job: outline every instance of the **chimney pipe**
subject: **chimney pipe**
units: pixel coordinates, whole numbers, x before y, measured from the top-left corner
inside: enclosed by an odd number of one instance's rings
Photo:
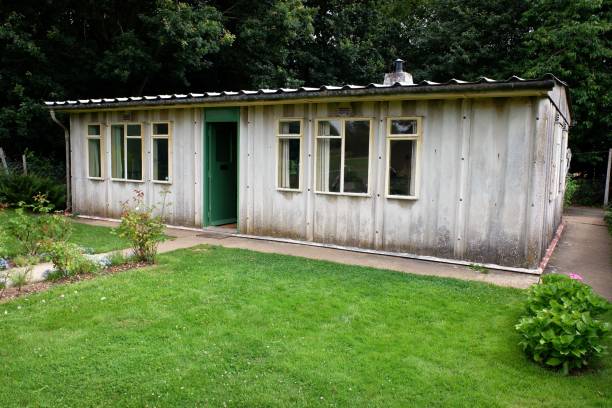
[[[397,83],[404,85],[409,85],[413,84],[413,79],[411,74],[404,71],[404,60],[397,58],[393,63],[394,70],[390,73],[385,74],[384,79],[384,85],[392,86]]]

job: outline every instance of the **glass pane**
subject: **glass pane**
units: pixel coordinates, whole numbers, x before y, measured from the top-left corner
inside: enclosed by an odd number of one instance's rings
[[[112,125],[111,132],[111,156],[112,174],[111,172],[113,178],[125,178],[123,166],[124,162],[124,125]]]
[[[156,135],[168,135],[168,124],[166,123],[156,123],[154,124],[153,125],[153,134]]]
[[[141,134],[141,125],[137,124],[128,124],[127,127],[127,136],[140,136]]]
[[[341,148],[342,144],[341,139],[331,138],[324,138],[322,139],[317,139],[317,178],[316,190],[324,192],[340,192],[341,160]]]
[[[416,148],[416,141],[412,140],[390,140],[389,175],[389,195],[411,196],[415,194],[415,190]]]
[[[395,135],[402,135],[417,134],[417,120],[404,120],[400,119],[398,120],[391,120],[391,130],[390,134]]]
[[[127,179],[134,180],[142,180],[142,160],[141,139],[133,139],[127,138]]]
[[[299,189],[299,184],[300,151],[300,139],[279,139],[278,164],[278,188],[284,188]]]
[[[169,169],[168,171],[169,162],[168,139],[153,139],[153,176],[154,180],[163,181],[169,181]]]
[[[331,120],[333,121],[318,121],[318,131],[317,135],[322,136],[340,136],[341,134],[340,130],[341,130],[341,121]]]
[[[370,137],[369,126],[369,121],[347,121],[345,127],[345,148],[344,171],[344,192],[357,193],[367,193],[368,187],[369,151],[369,141]]]
[[[100,139],[88,139],[88,150],[89,172],[89,177],[101,177],[100,143]]]
[[[88,135],[91,136],[100,136],[100,125],[88,125]]]
[[[294,134],[299,135],[300,133],[300,121],[282,121],[280,122],[279,123],[279,134]]]

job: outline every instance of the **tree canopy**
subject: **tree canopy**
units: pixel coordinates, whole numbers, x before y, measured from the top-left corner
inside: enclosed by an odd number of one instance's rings
[[[513,74],[530,78],[552,72],[570,85],[576,127],[571,131],[570,145],[577,152],[602,151],[612,146],[611,118],[610,30],[612,22],[609,0],[486,0],[235,0],[157,0],[151,3],[137,0],[22,0],[0,3],[0,146],[17,155],[27,148],[62,158],[61,130],[52,125],[40,102],[46,99],[66,99],[284,86],[380,82],[393,59],[403,57],[416,80],[474,79],[481,76],[505,79]],[[580,155],[582,162],[597,161],[596,155]]]

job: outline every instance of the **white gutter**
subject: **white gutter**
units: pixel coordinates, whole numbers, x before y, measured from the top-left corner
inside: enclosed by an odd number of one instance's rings
[[[64,126],[55,116],[55,111],[51,108],[50,113],[51,119],[57,124],[64,130],[65,147],[66,163],[66,184],[67,188],[66,199],[66,210],[70,211],[72,207],[71,188],[71,175],[70,171],[71,167],[70,154],[70,134],[69,129]]]

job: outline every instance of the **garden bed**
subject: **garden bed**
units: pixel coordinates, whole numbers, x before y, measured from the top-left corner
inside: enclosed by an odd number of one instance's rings
[[[35,293],[46,291],[55,286],[74,283],[84,281],[95,279],[100,276],[113,274],[136,268],[144,267],[151,264],[144,262],[130,262],[124,264],[107,267],[94,274],[83,274],[65,277],[60,278],[56,280],[48,280],[28,284],[20,288],[10,287],[0,291],[0,304],[21,297],[28,296]]]

